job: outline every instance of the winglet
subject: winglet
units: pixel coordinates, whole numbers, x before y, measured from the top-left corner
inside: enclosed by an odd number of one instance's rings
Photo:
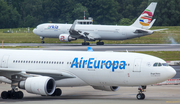
[[[93,49],[91,47],[87,47],[87,51],[93,52]]]

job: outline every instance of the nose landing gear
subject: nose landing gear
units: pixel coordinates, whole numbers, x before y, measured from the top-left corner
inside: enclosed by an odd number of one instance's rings
[[[145,99],[145,94],[141,92],[145,92],[146,86],[139,86],[138,91],[139,89],[139,92],[136,96],[136,97],[138,100],[142,100]]]
[[[44,37],[40,37],[40,38],[42,41],[41,42],[42,44],[45,43],[43,39],[44,39]]]

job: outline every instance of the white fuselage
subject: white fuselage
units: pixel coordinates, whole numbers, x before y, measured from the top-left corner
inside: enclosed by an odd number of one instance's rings
[[[94,52],[72,51],[52,51],[22,50],[0,50],[0,57],[1,61],[0,62],[1,68],[14,69],[18,69],[24,71],[36,70],[41,72],[48,70],[50,74],[55,71],[61,72],[65,72],[75,76],[75,78],[71,78],[56,80],[56,85],[59,87],[83,86],[87,85],[96,86],[132,86],[147,85],[164,81],[168,79],[173,77],[176,73],[172,67],[168,66],[153,66],[154,63],[166,63],[165,61],[159,58],[153,56],[142,54],[137,53],[117,52]],[[1,76],[4,76],[10,79],[11,73],[1,73],[0,71]]]
[[[97,40],[123,40],[138,37],[151,34],[154,32],[146,29],[147,33],[135,33],[135,32],[138,28],[131,26],[125,26],[107,25],[83,25],[77,24],[75,28],[75,30],[80,30],[80,31],[89,33],[89,37],[92,37],[92,39]],[[43,37],[50,38],[59,38],[59,35],[64,34],[69,34],[69,29],[71,28],[72,24],[63,24],[49,23],[45,23],[37,26],[33,31],[36,35]],[[71,37],[79,39],[83,39],[85,38],[79,35],[71,35]]]

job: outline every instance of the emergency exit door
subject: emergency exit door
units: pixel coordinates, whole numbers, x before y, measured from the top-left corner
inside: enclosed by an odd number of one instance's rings
[[[5,57],[4,55],[1,63],[2,63],[2,68],[8,68],[8,63],[9,55],[5,55]]]
[[[141,63],[142,59],[138,58],[139,59],[135,59],[134,62],[133,72],[141,72]]]

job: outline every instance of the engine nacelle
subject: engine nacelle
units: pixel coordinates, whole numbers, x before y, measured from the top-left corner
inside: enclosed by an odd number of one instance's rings
[[[68,34],[60,34],[59,36],[59,40],[62,42],[69,42],[74,40],[78,40],[77,39],[72,37]]]
[[[41,76],[39,77],[30,77],[28,78],[24,81],[20,81],[18,85],[19,88],[24,89],[28,92],[30,93],[42,95],[52,95],[54,93],[56,86],[55,80],[53,78],[45,76]]]
[[[110,91],[117,91],[119,88],[119,86],[92,86],[93,88],[97,90]]]

